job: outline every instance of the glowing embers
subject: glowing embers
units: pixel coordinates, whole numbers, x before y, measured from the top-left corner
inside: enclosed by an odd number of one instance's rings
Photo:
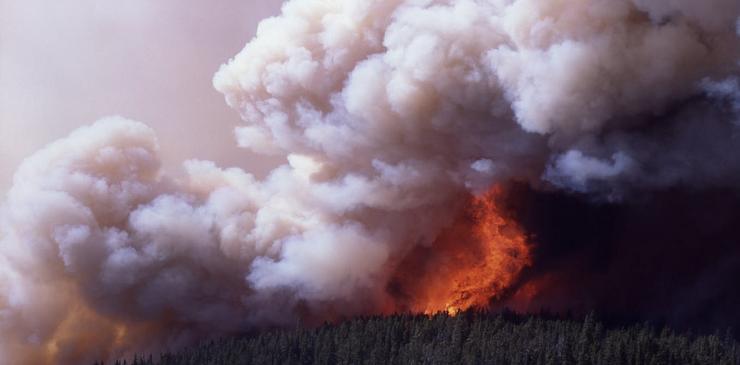
[[[452,315],[470,308],[487,306],[491,301],[501,297],[515,281],[523,269],[530,264],[530,247],[527,242],[525,234],[516,222],[506,216],[496,204],[496,200],[502,193],[500,189],[494,188],[487,193],[480,196],[472,197],[452,226],[444,230],[431,247],[420,247],[411,252],[403,261],[390,288],[398,299],[403,310],[429,314],[445,311]]]

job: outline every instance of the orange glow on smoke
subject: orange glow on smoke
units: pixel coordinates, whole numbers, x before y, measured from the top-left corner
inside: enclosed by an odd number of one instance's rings
[[[502,210],[496,205],[496,201],[503,193],[501,189],[495,188],[485,194],[471,198],[461,215],[452,226],[441,234],[430,248],[415,251],[402,263],[400,285],[409,297],[407,305],[412,312],[431,314],[444,311],[452,315],[469,308],[486,307],[491,301],[501,297],[515,282],[521,272],[531,261],[530,250],[525,233],[516,222],[506,216]]]

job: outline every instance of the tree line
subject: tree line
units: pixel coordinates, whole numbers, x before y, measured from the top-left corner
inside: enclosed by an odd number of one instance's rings
[[[479,311],[467,311],[454,316],[442,313],[433,316],[400,314],[386,317],[375,316],[359,318],[335,325],[327,324],[317,328],[301,328],[290,330],[274,330],[251,336],[215,340],[174,353],[164,353],[155,359],[151,356],[137,358],[127,361],[116,361],[114,365],[233,365],[322,364],[340,365],[371,364],[538,364],[557,365],[576,364],[740,364],[740,348],[731,334],[694,335],[690,333],[678,333],[668,328],[657,328],[649,324],[613,327],[606,326],[592,314],[581,320],[560,319],[544,315],[520,316],[510,313],[493,314]]]

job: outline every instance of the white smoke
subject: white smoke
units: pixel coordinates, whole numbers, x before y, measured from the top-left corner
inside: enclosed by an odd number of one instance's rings
[[[162,174],[155,135],[146,125],[118,118],[105,119],[41,150],[22,164],[3,210],[0,251],[0,364],[78,363],[185,343],[205,336],[237,332],[256,324],[291,323],[300,316],[345,315],[372,312],[388,301],[385,287],[396,266],[414,246],[430,244],[455,215],[463,196],[512,179],[582,191],[621,193],[627,186],[653,188],[679,183],[729,183],[727,177],[740,176],[740,155],[725,156],[727,164],[702,163],[706,157],[737,150],[731,138],[737,126],[721,112],[737,88],[701,80],[725,80],[738,73],[738,41],[736,26],[740,5],[735,0],[693,1],[564,0],[434,1],[430,0],[336,1],[293,0],[284,5],[282,15],[262,22],[257,37],[215,75],[214,84],[247,123],[237,131],[239,145],[260,153],[286,155],[289,162],[261,181],[240,169],[222,169],[207,161],[186,161],[184,179],[173,179]]]

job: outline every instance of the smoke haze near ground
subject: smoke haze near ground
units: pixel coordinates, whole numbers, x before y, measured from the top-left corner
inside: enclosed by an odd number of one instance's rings
[[[217,72],[212,83],[244,120],[236,132],[236,143],[255,153],[286,158],[288,162],[260,180],[247,169],[224,169],[209,161],[187,160],[182,177],[174,177],[161,167],[170,145],[158,140],[152,127],[122,118],[106,118],[38,151],[19,167],[2,213],[0,247],[0,346],[6,363],[73,363],[180,345],[214,335],[234,333],[259,325],[292,324],[303,318],[333,318],[393,309],[394,299],[386,287],[399,265],[417,247],[430,247],[463,207],[467,198],[513,180],[544,191],[579,192],[597,201],[627,201],[642,193],[671,188],[736,189],[740,172],[737,133],[738,19],[740,4],[733,0],[693,1],[431,1],[427,0],[329,1],[296,0],[285,3],[281,16],[261,22],[256,38]]]

